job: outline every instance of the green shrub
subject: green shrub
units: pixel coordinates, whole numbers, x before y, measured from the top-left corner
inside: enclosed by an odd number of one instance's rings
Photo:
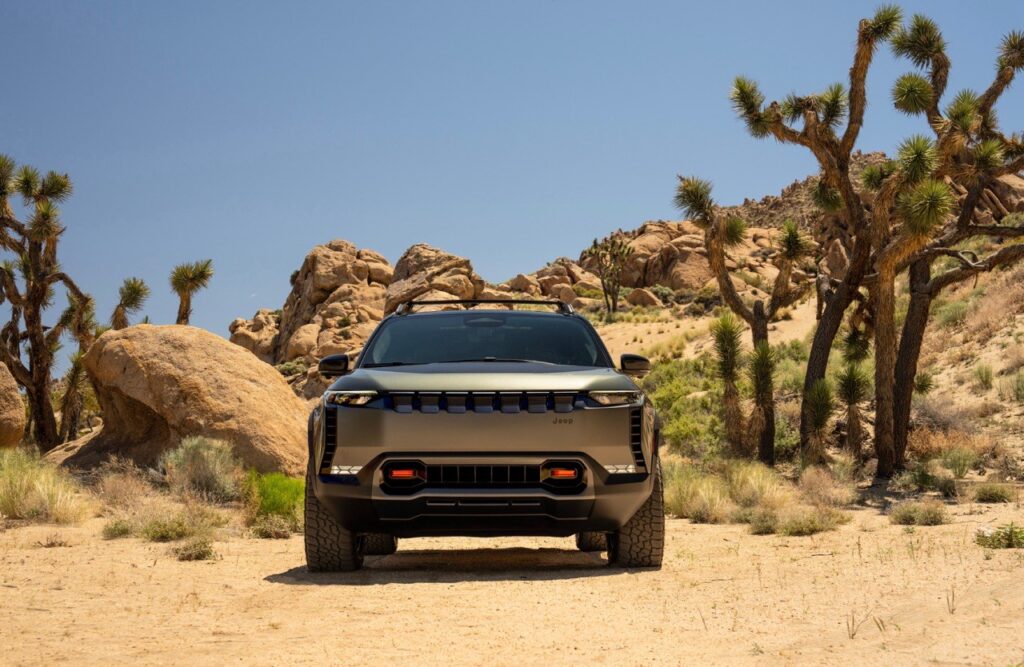
[[[931,373],[926,371],[916,374],[914,382],[914,392],[922,396],[925,396],[930,393],[934,386],[934,379]]]
[[[1010,523],[994,530],[990,529],[979,529],[976,535],[976,543],[983,547],[996,549],[1011,548],[1024,548],[1024,528],[1017,526],[1013,523]]]
[[[910,501],[896,504],[891,510],[889,516],[891,523],[898,525],[910,525],[929,526],[947,523],[948,519],[945,508],[942,504],[936,501]]]
[[[845,523],[848,519],[845,515],[833,509],[825,507],[796,507],[783,514],[779,518],[776,530],[779,534],[787,536],[808,536],[836,529],[841,523]]]
[[[980,388],[987,390],[992,389],[993,383],[993,370],[991,366],[987,364],[978,364],[974,369],[974,377],[977,384]]]
[[[245,481],[245,512],[247,524],[254,526],[261,518],[273,516],[288,522],[291,530],[296,531],[301,529],[304,497],[304,483],[302,479],[289,477],[279,472],[261,474],[255,471],[249,471]]]
[[[172,552],[179,561],[196,561],[215,560],[217,556],[211,540],[206,537],[195,537],[181,545],[172,549]]]
[[[206,535],[210,533],[214,527],[225,524],[225,520],[215,512],[199,505],[191,505],[181,510],[176,510],[170,507],[163,507],[153,510],[146,516],[142,517],[137,532],[147,540],[155,542],[165,542],[174,541],[186,538]]]
[[[104,526],[102,530],[102,535],[104,539],[110,540],[128,537],[134,534],[136,530],[136,525],[131,519],[124,517],[120,517],[109,520]]]
[[[278,364],[274,367],[281,375],[288,377],[296,375],[302,375],[306,374],[308,367],[304,360],[300,359],[290,361]]]
[[[165,453],[162,459],[162,465],[166,473],[167,482],[172,491],[185,498],[195,496],[211,501],[222,502],[238,499],[240,494],[241,467],[228,442],[198,436],[184,438],[178,447]]]
[[[1007,383],[1007,396],[1019,403],[1024,403],[1024,370],[1015,374]]]
[[[936,316],[936,320],[940,327],[951,327],[963,325],[966,320],[969,311],[969,307],[967,303],[963,301],[952,301],[941,306],[937,309]]]
[[[985,503],[1010,503],[1013,499],[1013,490],[1009,485],[1003,484],[985,483],[977,486],[974,491],[974,497],[976,502]]]
[[[670,287],[663,285],[655,285],[649,289],[656,296],[660,299],[663,304],[670,305],[675,301],[675,293]]]
[[[38,456],[16,448],[0,450],[0,515],[8,518],[65,524],[80,521],[89,514],[89,504],[80,492],[79,484],[64,470],[43,461]]]
[[[761,509],[753,511],[749,518],[749,533],[756,535],[767,535],[776,533],[778,529],[778,517],[775,511],[765,509]]]
[[[941,458],[942,465],[946,468],[951,471],[956,479],[963,479],[966,475],[976,463],[978,459],[977,454],[972,450],[965,447],[954,447],[942,453]]]

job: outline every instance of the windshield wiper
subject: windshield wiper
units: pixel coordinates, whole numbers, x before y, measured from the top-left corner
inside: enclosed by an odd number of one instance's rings
[[[486,357],[449,360],[436,363],[472,363],[476,362],[517,363],[533,363],[549,365],[555,365],[551,362],[530,359],[512,358],[506,358],[490,356],[484,356]]]

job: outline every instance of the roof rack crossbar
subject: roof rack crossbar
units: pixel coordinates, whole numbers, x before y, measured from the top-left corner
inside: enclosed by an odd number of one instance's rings
[[[470,299],[464,300],[455,299],[451,300],[409,300],[398,305],[395,311],[396,316],[410,313],[414,307],[429,305],[486,305],[490,304],[499,305],[541,305],[555,307],[561,314],[570,315],[575,312],[571,305],[559,300],[515,299]]]

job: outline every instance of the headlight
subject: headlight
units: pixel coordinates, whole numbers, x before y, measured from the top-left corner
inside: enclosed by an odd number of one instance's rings
[[[325,393],[325,402],[329,404],[344,406],[364,406],[378,396],[376,391],[368,390],[370,391],[334,391]]]
[[[642,394],[637,391],[593,391],[589,393],[589,397],[602,406],[610,406],[633,405],[639,404],[642,400]]]

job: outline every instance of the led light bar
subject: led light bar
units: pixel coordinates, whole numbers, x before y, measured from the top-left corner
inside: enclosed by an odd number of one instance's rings
[[[607,391],[599,390],[588,392],[589,397],[600,405],[606,407],[628,405],[637,405],[641,403],[643,399],[643,395],[638,391]]]
[[[605,465],[604,468],[610,474],[635,474],[637,470],[636,466],[632,464],[627,465]]]
[[[336,405],[351,406],[360,406],[365,405],[377,397],[378,393],[372,390],[359,390],[355,391],[331,391],[325,392],[324,397],[325,402]]]
[[[362,466],[332,466],[330,469],[330,475],[357,475],[361,470]]]

